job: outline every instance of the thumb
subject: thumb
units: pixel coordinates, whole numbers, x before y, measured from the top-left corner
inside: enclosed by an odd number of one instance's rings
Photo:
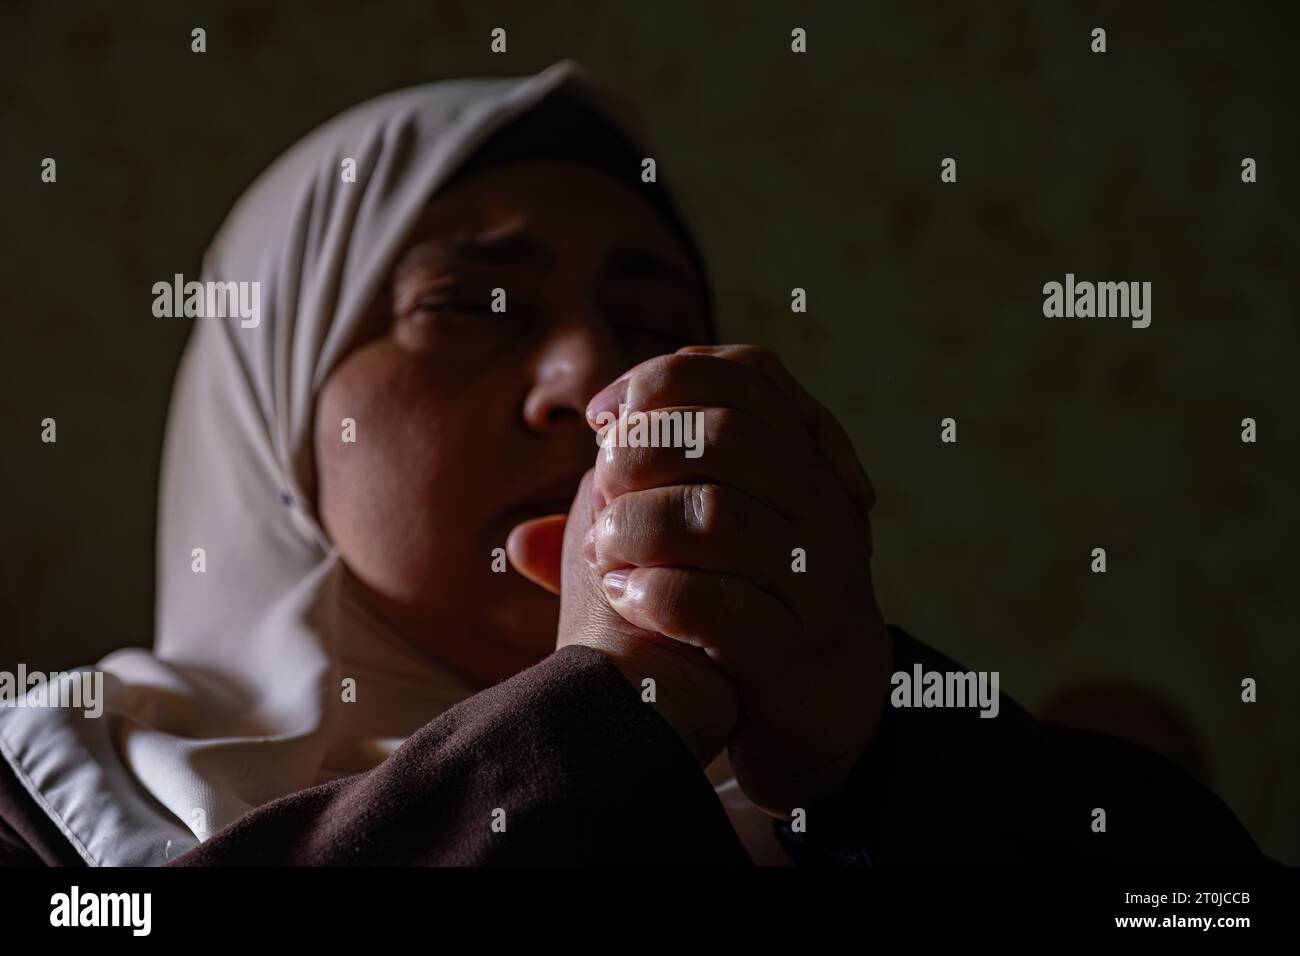
[[[560,594],[563,540],[567,519],[565,515],[556,514],[526,521],[514,527],[507,538],[506,547],[507,556],[511,564],[521,575],[554,594]]]

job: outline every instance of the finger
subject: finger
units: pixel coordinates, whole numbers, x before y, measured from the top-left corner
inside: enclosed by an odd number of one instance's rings
[[[587,420],[593,428],[599,429],[602,415],[617,416],[623,406],[628,411],[642,411],[675,406],[710,406],[730,408],[760,417],[775,428],[790,432],[796,429],[808,430],[810,424],[791,403],[790,399],[764,371],[741,362],[720,360],[712,355],[679,353],[654,357],[639,364],[595,396],[587,406]]]
[[[746,687],[761,687],[764,675],[785,673],[799,647],[799,623],[782,604],[745,579],[733,575],[668,567],[626,568],[606,573],[601,584],[613,610],[635,626],[702,649],[735,680],[743,697]]]
[[[838,476],[846,483],[860,512],[864,514],[873,507],[876,499],[873,486],[852,445],[852,441],[834,416],[811,396],[770,350],[750,345],[721,345],[717,346],[689,346],[679,350],[679,354],[705,355],[749,366],[763,371],[792,402],[814,437],[819,448],[831,463]]]
[[[592,490],[595,476],[593,468],[586,471],[581,479],[563,529],[560,560],[560,581],[561,597],[567,587],[576,593],[585,590],[596,591],[594,584],[596,579],[582,556],[582,544],[593,518]],[[566,604],[562,600],[562,614]]]
[[[798,577],[790,572],[790,554],[801,541],[798,527],[745,493],[722,484],[692,483],[632,492],[617,497],[597,516],[587,538],[586,553],[597,574],[602,575],[623,566],[672,566],[734,574],[748,579],[794,611],[797,596],[793,585]]]
[[[595,484],[607,503],[628,492],[685,483],[717,483],[740,489],[792,521],[810,509],[813,486],[806,464],[815,453],[808,435],[773,436],[761,419],[726,408],[655,409],[648,427],[639,435],[630,431],[623,437],[612,427],[604,436],[602,448],[597,457]],[[687,457],[691,448],[663,447],[688,434],[700,456]],[[649,440],[652,434],[659,447],[631,445],[631,440]],[[680,427],[669,428],[659,416],[673,416]]]
[[[570,509],[562,538],[562,551],[561,560],[564,564],[564,554],[582,555],[583,540],[593,521],[596,504],[595,479],[595,467],[584,472]],[[579,560],[570,563],[576,568],[583,562]]]
[[[506,553],[511,564],[521,575],[554,594],[560,594],[563,542],[567,517],[563,515],[552,515],[523,522],[513,528],[506,540]]]

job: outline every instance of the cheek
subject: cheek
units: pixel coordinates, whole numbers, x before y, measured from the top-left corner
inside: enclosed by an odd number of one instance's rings
[[[483,482],[472,480],[488,444],[461,397],[438,386],[427,368],[396,350],[379,345],[352,356],[328,381],[318,404],[316,438],[320,517],[344,560],[359,577],[392,596],[413,599],[430,594],[429,581],[455,575],[475,541],[481,516],[471,495]],[[348,435],[342,423],[345,418],[355,421],[355,434]]]

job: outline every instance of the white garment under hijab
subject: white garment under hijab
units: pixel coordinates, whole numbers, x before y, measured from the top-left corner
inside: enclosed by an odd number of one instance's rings
[[[104,673],[104,713],[96,720],[70,709],[0,708],[0,751],[33,797],[90,865],[161,865],[265,802],[334,777],[371,768],[436,715],[474,692],[471,687],[408,648],[354,599],[333,548],[314,516],[311,426],[316,397],[328,374],[344,355],[395,254],[432,195],[488,136],[563,86],[579,94],[650,156],[638,112],[567,59],[527,78],[453,80],[395,92],[354,107],[307,136],[270,166],[238,201],[204,256],[201,280],[260,281],[260,322],[245,329],[237,319],[199,318],[181,362],[169,412],[161,475],[155,649],[112,652],[94,667]],[[767,820],[730,783],[718,792],[756,862],[785,862]],[[367,690],[353,703],[341,704],[340,681],[346,674]],[[343,159],[356,160],[356,183],[341,181]],[[191,571],[195,548],[204,548],[205,573]]]

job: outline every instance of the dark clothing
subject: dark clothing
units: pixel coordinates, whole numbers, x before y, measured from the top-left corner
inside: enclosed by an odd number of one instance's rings
[[[249,813],[168,865],[447,865],[501,863],[664,863],[742,865],[750,862],[711,785],[683,743],[606,657],[585,647],[569,647],[436,717],[373,770],[287,795]],[[1268,862],[1223,802],[1161,757],[1111,737],[1041,724],[1004,695],[996,718],[986,719],[973,709],[895,709],[887,703],[880,733],[840,796],[807,809],[805,834],[773,821],[784,847],[799,864],[974,865],[1093,862],[1122,865],[1250,865]],[[82,865],[81,859],[0,759],[0,865]],[[897,670],[964,670],[893,626]],[[1106,810],[1106,832],[1093,832],[1093,808]],[[504,833],[493,828],[497,808],[504,810]]]

